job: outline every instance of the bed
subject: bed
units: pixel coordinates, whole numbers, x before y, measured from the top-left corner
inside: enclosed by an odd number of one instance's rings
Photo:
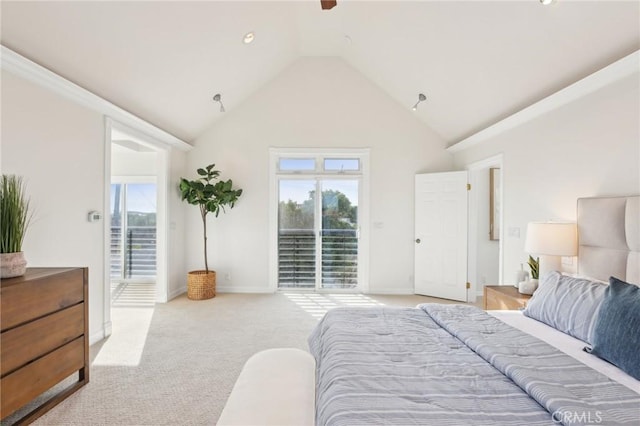
[[[316,425],[418,424],[423,425],[515,425],[640,424],[640,283],[640,196],[578,199],[579,271],[582,277],[569,276],[554,272],[542,277],[540,285],[524,312],[510,311],[485,312],[469,305],[424,304],[414,308],[339,308],[329,311],[314,330],[309,339],[310,350],[316,361]]]

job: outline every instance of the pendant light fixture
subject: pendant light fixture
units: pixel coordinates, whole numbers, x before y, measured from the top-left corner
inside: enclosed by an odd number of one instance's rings
[[[417,110],[419,104],[424,101],[426,100],[426,96],[422,93],[419,93],[418,97],[418,101],[413,105],[412,110],[415,111]]]
[[[224,113],[225,111],[224,105],[223,104],[221,100],[221,94],[218,93],[213,96],[213,99],[214,101],[219,103],[220,105],[220,112]]]

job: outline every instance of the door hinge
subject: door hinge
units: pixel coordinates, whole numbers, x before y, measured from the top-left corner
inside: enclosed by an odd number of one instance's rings
[[[467,190],[470,191],[471,189],[471,184],[467,183]]]
[[[471,285],[468,281],[466,284],[466,289],[470,289],[471,287]]]

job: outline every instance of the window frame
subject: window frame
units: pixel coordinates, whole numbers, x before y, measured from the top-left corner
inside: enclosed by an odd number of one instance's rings
[[[284,150],[281,152],[275,152],[275,168],[277,174],[314,175],[361,175],[365,174],[364,165],[365,156],[368,161],[369,149],[347,150],[330,150],[313,150],[303,151],[293,150],[295,151]],[[358,160],[358,170],[327,170],[325,167],[325,160]],[[293,160],[314,160],[315,166],[313,170],[307,169],[282,169],[280,163],[282,159]],[[274,161],[272,157],[272,165]]]
[[[278,210],[279,180],[285,178],[293,179],[343,177],[347,179],[356,179],[360,180],[359,195],[359,234],[358,283],[355,289],[341,291],[349,293],[369,293],[369,201],[370,197],[369,190],[370,172],[369,168],[370,148],[280,148],[270,147],[269,152],[269,288],[272,292],[291,290],[279,290],[278,285]],[[279,163],[281,158],[315,158],[315,171],[302,171],[280,170]],[[324,170],[324,158],[331,159],[359,159],[359,170]],[[327,292],[326,290],[318,289],[312,291]],[[336,288],[331,291],[336,293]]]

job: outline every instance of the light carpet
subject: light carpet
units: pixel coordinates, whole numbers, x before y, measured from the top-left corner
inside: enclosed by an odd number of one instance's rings
[[[194,425],[215,424],[245,361],[256,352],[269,348],[288,347],[307,349],[307,337],[327,309],[339,306],[410,306],[430,302],[455,303],[421,296],[389,296],[344,294],[286,293],[269,294],[220,294],[212,300],[190,301],[184,296],[154,307],[113,307],[113,334],[107,339],[91,347],[90,383],[34,423],[38,425]]]

